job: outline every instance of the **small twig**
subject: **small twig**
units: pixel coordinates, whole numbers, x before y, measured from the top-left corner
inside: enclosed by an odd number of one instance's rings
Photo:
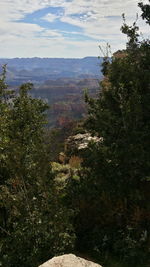
[[[0,229],[8,235],[10,236],[11,234],[4,229],[0,226]]]

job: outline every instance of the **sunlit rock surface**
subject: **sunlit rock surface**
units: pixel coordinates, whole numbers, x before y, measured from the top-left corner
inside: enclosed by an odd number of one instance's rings
[[[72,254],[66,254],[68,255],[64,255],[57,257],[55,257],[43,264],[38,267],[103,267],[100,265],[92,262],[76,256]]]
[[[68,148],[77,149],[78,151],[81,150],[86,149],[88,146],[90,142],[97,143],[101,143],[103,142],[103,138],[101,136],[100,138],[95,136],[91,136],[91,134],[89,133],[85,133],[83,134],[79,134],[72,136],[71,136],[66,140],[66,144],[65,149],[67,150]]]

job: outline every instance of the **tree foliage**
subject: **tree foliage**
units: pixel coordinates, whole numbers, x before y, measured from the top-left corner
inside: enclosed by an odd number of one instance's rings
[[[74,199],[78,191],[79,213],[76,228],[78,239],[78,246],[96,254],[99,258],[108,252],[122,259],[127,260],[134,266],[148,264],[150,239],[149,238],[149,232],[150,218],[148,198],[150,189],[149,187],[150,167],[150,96],[150,40],[144,40],[140,41],[137,24],[135,23],[131,26],[127,25],[123,16],[124,22],[121,29],[128,39],[126,49],[115,53],[112,57],[111,62],[105,58],[104,67],[104,78],[101,83],[101,87],[98,99],[93,99],[86,95],[86,100],[88,104],[88,118],[86,123],[86,127],[92,134],[103,138],[103,144],[91,144],[88,151],[84,154],[84,168],[80,180],[80,184],[74,185]],[[148,19],[149,13],[149,6],[141,5],[143,13],[142,17]]]
[[[146,19],[146,23],[150,24],[150,5],[148,4],[144,4],[141,2],[138,4],[142,11],[142,18],[145,19]],[[149,1],[150,3],[150,0]]]
[[[45,143],[44,136],[44,127],[46,120],[45,113],[48,106],[42,100],[32,98],[28,93],[32,88],[32,84],[25,84],[20,87],[18,93],[14,93],[8,90],[5,80],[6,69],[4,68],[0,83],[0,151],[1,149],[0,158],[1,163],[0,166],[0,231],[1,236],[0,249],[1,254],[0,261],[2,266],[37,266],[51,257],[56,254],[63,253],[69,249],[72,249],[75,238],[71,222],[73,214],[71,210],[66,209],[56,189],[55,184],[54,177],[51,170],[50,160]]]

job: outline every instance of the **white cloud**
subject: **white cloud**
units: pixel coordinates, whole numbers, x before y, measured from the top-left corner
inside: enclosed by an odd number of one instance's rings
[[[106,41],[110,43],[113,51],[124,47],[125,43],[125,37],[120,32],[120,28],[122,24],[121,14],[125,13],[127,18],[127,22],[131,23],[135,20],[136,14],[141,12],[137,5],[139,0],[92,0],[74,0],[70,1],[64,0],[1,0],[0,5],[0,57],[31,56],[79,57],[91,55],[98,56],[98,45],[100,44],[105,45]],[[44,16],[43,19],[53,23],[56,19],[60,19],[60,21],[68,23],[72,25],[80,27],[82,31],[82,35],[93,39],[82,42],[84,41],[75,40],[76,32],[72,32],[73,39],[68,37],[64,37],[65,32],[68,36],[70,32],[61,31],[58,29],[47,29],[36,24],[19,22],[18,20],[23,19],[26,15],[47,7],[63,7],[64,11],[62,14],[54,14],[50,13]],[[142,32],[147,35],[149,30],[145,24],[140,22]],[[149,1],[146,0],[143,2],[147,3]]]
[[[41,19],[45,20],[49,22],[52,22],[59,18],[60,16],[50,13],[49,13]]]

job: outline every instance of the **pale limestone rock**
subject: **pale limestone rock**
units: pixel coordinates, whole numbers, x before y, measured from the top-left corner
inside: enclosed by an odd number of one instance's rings
[[[74,149],[81,150],[88,148],[88,144],[89,146],[90,142],[97,143],[103,143],[103,138],[101,137],[93,136],[92,137],[90,133],[86,133],[82,134],[78,134],[73,136],[68,137],[67,141],[66,139],[65,150],[72,149],[70,150]]]
[[[64,255],[57,257],[55,257],[43,264],[38,267],[103,267],[98,264],[92,262],[76,256],[72,254],[66,254],[68,255]]]

